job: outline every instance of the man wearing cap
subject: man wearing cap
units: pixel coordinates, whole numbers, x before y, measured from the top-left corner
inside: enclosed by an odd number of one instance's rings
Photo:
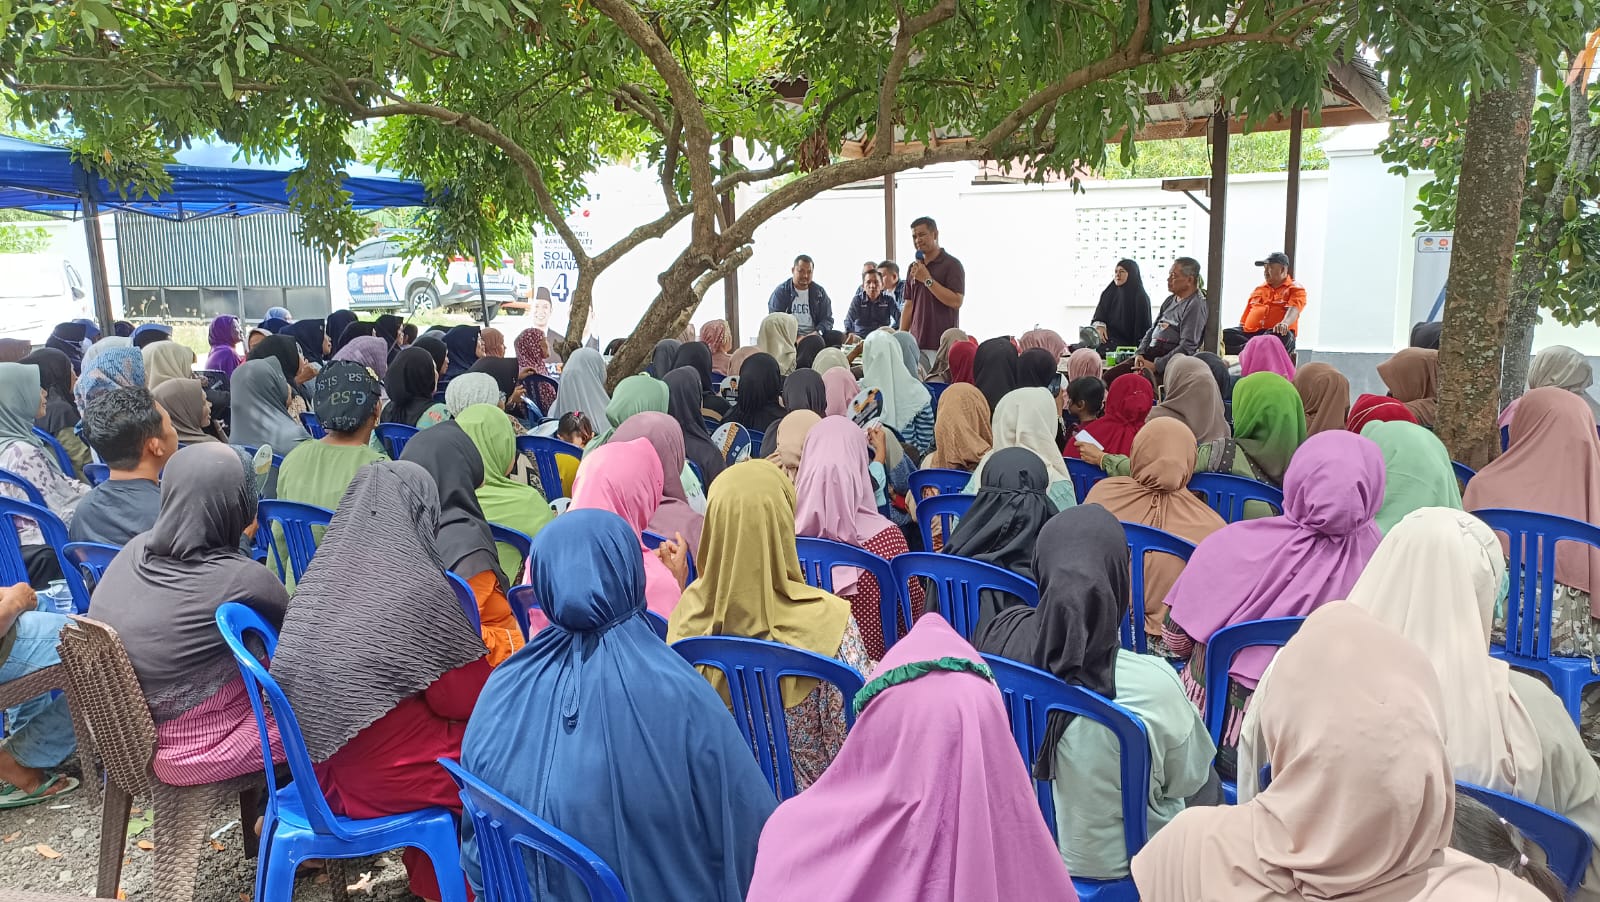
[[[1258,260],[1255,265],[1263,267],[1265,282],[1251,293],[1239,327],[1223,330],[1224,353],[1236,356],[1251,338],[1265,334],[1276,334],[1289,352],[1294,353],[1299,317],[1307,302],[1306,289],[1296,284],[1289,273],[1290,261],[1286,254],[1280,251],[1271,253],[1263,260]]]
[[[313,384],[313,409],[326,433],[321,440],[298,443],[285,457],[279,468],[277,498],[333,509],[337,507],[356,472],[366,464],[384,459],[383,455],[372,447],[370,440],[381,413],[380,392],[381,384],[374,372],[356,361],[332,361],[319,372]]]

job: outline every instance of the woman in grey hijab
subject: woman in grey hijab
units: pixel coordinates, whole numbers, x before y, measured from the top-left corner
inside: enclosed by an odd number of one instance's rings
[[[599,352],[588,348],[581,348],[574,351],[564,364],[554,408],[548,415],[554,419],[570,412],[580,412],[586,415],[597,434],[603,434],[613,428],[604,411],[611,401],[605,389],[606,362]]]
[[[290,389],[279,362],[269,357],[264,359],[248,360],[234,371],[231,381],[231,435],[233,443],[253,447],[270,444],[273,455],[285,455],[297,444],[311,438],[300,424],[289,416],[287,409]]]
[[[906,368],[917,381],[925,381],[927,373],[920,367],[921,355],[914,337],[909,332],[897,331],[892,333],[900,347]]]
[[[1582,353],[1568,346],[1556,345],[1540,350],[1534,357],[1528,371],[1527,382],[1529,390],[1544,387],[1557,387],[1576,394],[1586,403],[1596,420],[1600,422],[1600,403],[1586,390],[1594,384],[1592,367]],[[1508,426],[1520,397],[1506,407],[1499,419],[1499,426]]]

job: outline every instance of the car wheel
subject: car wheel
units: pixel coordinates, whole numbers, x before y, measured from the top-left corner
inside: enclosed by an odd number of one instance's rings
[[[431,284],[423,283],[414,287],[408,292],[407,299],[413,314],[433,310],[439,305],[439,296],[437,290]]]

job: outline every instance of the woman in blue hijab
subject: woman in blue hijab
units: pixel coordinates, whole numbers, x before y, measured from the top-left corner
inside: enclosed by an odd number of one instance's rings
[[[751,878],[759,834],[777,802],[721,698],[705,679],[657,637],[645,615],[644,575],[637,536],[616,513],[591,509],[565,513],[534,538],[530,580],[551,624],[496,669],[483,690],[464,736],[461,762],[466,769],[593,850],[614,869],[631,898],[743,901]],[[583,899],[579,880],[541,855],[531,874],[535,899]],[[462,861],[475,893],[482,897],[482,882],[470,820],[463,820]]]

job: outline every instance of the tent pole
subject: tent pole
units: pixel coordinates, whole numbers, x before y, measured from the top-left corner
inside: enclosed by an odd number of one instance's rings
[[[1295,110],[1290,124],[1287,169],[1284,252],[1291,261],[1290,271],[1292,275],[1296,252],[1300,195],[1304,114],[1303,110]]]
[[[1211,171],[1209,190],[1211,202],[1205,294],[1207,301],[1207,323],[1202,344],[1203,350],[1217,351],[1221,327],[1220,309],[1222,302],[1224,254],[1229,163],[1229,115],[1226,105],[1219,99],[1211,124]]]
[[[85,238],[87,245],[91,285],[95,307],[95,313],[103,335],[113,335],[114,314],[111,303],[109,284],[97,204],[88,190],[82,196]]]
[[[243,262],[244,252],[242,236],[242,224],[240,216],[235,215],[231,217],[234,223],[233,235],[234,237],[236,268],[236,302],[239,320],[241,324],[246,323],[244,300],[245,288],[245,275]],[[248,346],[248,335],[246,331],[246,343]]]
[[[474,238],[472,246],[476,269],[483,329],[490,326],[489,306],[487,301],[484,271],[484,266],[478,240]]]

